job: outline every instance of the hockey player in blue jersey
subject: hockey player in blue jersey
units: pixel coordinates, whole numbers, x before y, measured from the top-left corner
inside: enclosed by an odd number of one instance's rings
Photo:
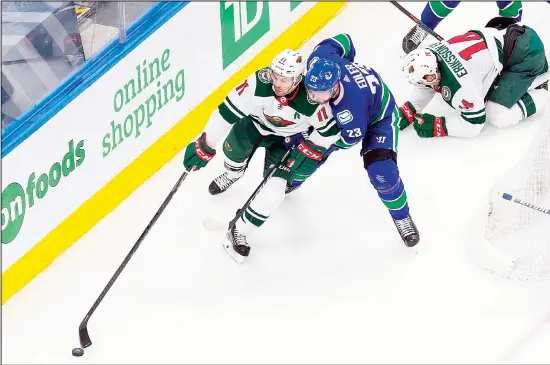
[[[439,23],[451,13],[460,5],[461,1],[428,1],[425,6],[421,14],[421,22],[431,30],[435,30]],[[495,1],[499,11],[499,16],[510,19],[514,22],[521,22],[523,12],[522,1]],[[420,44],[429,34],[416,24],[404,37],[402,43],[402,47],[405,53],[409,53],[417,48]],[[550,0],[546,2],[550,4]]]
[[[308,68],[305,78],[305,83],[310,98],[315,102],[321,104],[329,104],[335,119],[332,126],[341,135],[338,141],[324,153],[325,157],[335,149],[346,149],[362,143],[360,154],[371,182],[392,217],[402,239],[408,248],[414,246],[419,242],[419,232],[410,215],[406,192],[397,165],[397,148],[400,114],[392,94],[379,75],[371,68],[354,62],[355,50],[351,38],[346,34],[340,34],[334,37],[324,40],[314,49],[308,60]]]

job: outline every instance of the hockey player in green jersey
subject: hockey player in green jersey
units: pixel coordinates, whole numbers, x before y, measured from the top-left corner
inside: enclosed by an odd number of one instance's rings
[[[414,50],[406,56],[403,70],[409,82],[415,86],[413,95],[400,109],[406,119],[400,126],[402,130],[412,123],[418,135],[425,138],[450,136],[463,137],[474,137],[480,132],[486,121],[499,128],[509,127],[543,110],[548,100],[548,80],[550,76],[543,43],[535,31],[527,26],[522,26],[507,18],[499,17],[492,19],[482,30],[472,30],[444,41],[435,43],[423,49]],[[443,100],[461,114],[448,117],[436,116],[421,112],[436,93],[441,93]]]
[[[340,138],[340,134],[330,127],[333,120],[330,107],[319,105],[310,100],[302,79],[307,59],[294,50],[285,50],[274,58],[270,66],[259,70],[247,78],[235,88],[231,92],[213,113],[201,135],[185,149],[184,167],[199,169],[205,166],[216,154],[216,144],[227,134],[223,146],[225,172],[213,180],[208,189],[214,195],[224,192],[243,176],[247,163],[257,146],[265,148],[264,177],[271,167],[279,163],[289,148],[288,144],[296,145],[283,165],[281,165],[227,234],[228,242],[223,246],[237,262],[242,262],[251,251],[246,238],[267,220],[271,213],[283,203],[287,186],[295,180],[305,180],[329,154],[331,145]]]

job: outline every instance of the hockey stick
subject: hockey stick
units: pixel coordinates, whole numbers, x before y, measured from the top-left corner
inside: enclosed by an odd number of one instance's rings
[[[533,204],[521,199],[515,197],[510,194],[506,193],[502,193],[502,198],[509,201],[522,205],[545,214],[550,215],[550,209],[544,208]]]
[[[391,3],[412,20],[421,28],[428,33],[434,37],[439,41],[443,41],[445,39],[442,37],[433,30],[428,27],[424,24],[416,17],[406,9],[397,2],[395,1],[390,1],[390,4]]]
[[[226,228],[224,224],[216,220],[207,218],[203,221],[203,225],[208,229],[214,231],[220,231],[231,230],[239,219],[241,218],[245,211],[250,205],[251,203],[263,188],[276,171],[291,153],[295,146],[291,146],[293,147],[289,148],[279,162],[274,165],[266,176],[261,182],[252,194],[244,204],[237,212],[235,217],[231,220]]]
[[[128,254],[99,296],[82,321],[79,326],[79,338],[82,349],[74,349],[73,354],[78,353],[80,357],[83,353],[83,349],[92,345],[92,343],[87,329],[87,325],[90,318],[104,298],[132,257],[139,247],[142,242],[158,219],[181,185],[188,175],[190,171],[194,170],[194,168],[188,168],[179,178],[174,186],[154,216]]]

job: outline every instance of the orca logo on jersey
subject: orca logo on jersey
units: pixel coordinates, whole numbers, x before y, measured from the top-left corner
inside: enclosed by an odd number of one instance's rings
[[[278,116],[270,116],[263,113],[264,117],[272,124],[276,126],[283,127],[296,124],[294,122],[286,120]]]
[[[441,94],[444,100],[446,101],[450,101],[451,99],[451,92],[448,86],[443,86],[441,90]]]
[[[337,114],[337,118],[340,123],[340,124],[344,125],[352,121],[353,120],[353,116],[351,112],[348,110],[343,110]]]

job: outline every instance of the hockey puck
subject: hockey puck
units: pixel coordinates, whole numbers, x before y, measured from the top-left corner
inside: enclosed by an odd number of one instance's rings
[[[80,357],[83,356],[84,352],[85,351],[81,348],[74,348],[72,351],[72,355],[76,357]]]

